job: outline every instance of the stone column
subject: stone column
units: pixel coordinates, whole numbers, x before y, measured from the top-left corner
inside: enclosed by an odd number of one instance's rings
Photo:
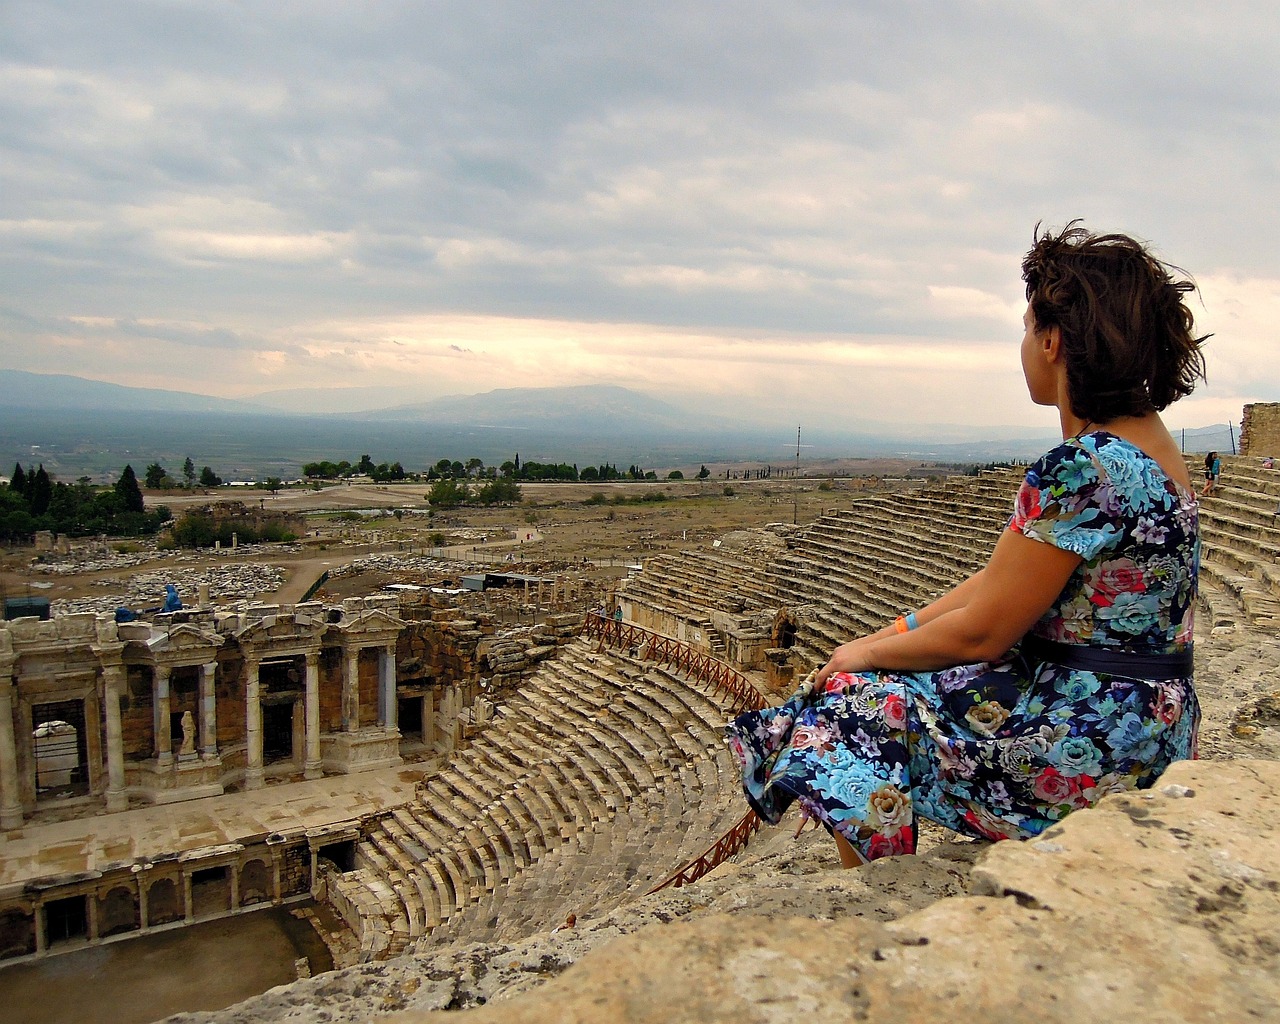
[[[153,717],[153,723],[157,756],[157,766],[168,767],[173,764],[170,698],[170,667],[165,665],[157,665],[154,670],[154,701],[155,711]]]
[[[139,931],[145,931],[150,928],[149,919],[149,877],[139,872],[137,877],[139,918]]]
[[[245,663],[246,677],[246,743],[247,744],[245,786],[246,791],[264,787],[262,716],[260,697],[259,663],[256,657],[247,657]]]
[[[446,700],[442,707],[443,727],[445,734],[445,752],[451,752],[457,748],[460,725],[459,713],[461,704],[460,695],[455,685],[450,684],[445,690]]]
[[[382,707],[382,723],[387,732],[395,732],[398,728],[398,711],[396,693],[396,648],[394,644],[389,644],[379,650],[380,703]]]
[[[91,942],[100,938],[100,931],[98,898],[95,892],[85,894],[87,913],[87,924],[88,938]]]
[[[354,732],[359,729],[359,648],[346,650],[345,665],[342,690],[343,722],[344,731]]]
[[[208,662],[200,666],[200,677],[199,686],[201,717],[199,733],[200,737],[200,754],[205,761],[217,759],[218,754],[215,679],[217,662]]]
[[[34,908],[34,919],[36,935],[36,954],[42,954],[48,950],[47,924],[45,910],[43,903],[37,903]]]
[[[124,667],[112,665],[103,667],[105,708],[107,785],[106,794],[107,811],[114,812],[127,809],[128,801],[125,785],[122,730],[120,707],[125,671]]]
[[[320,752],[319,690],[318,652],[308,652],[305,657],[305,745],[304,778],[310,779],[319,778],[323,775]]]
[[[0,829],[14,829],[20,827],[23,822],[15,736],[13,725],[13,694],[15,689],[10,675],[6,673],[0,680]]]
[[[434,695],[429,691],[422,699],[422,736],[423,742],[429,749],[433,748],[435,736],[435,706]]]
[[[189,871],[184,871],[181,877],[183,892],[185,922],[190,925],[194,920],[194,906],[192,876]]]

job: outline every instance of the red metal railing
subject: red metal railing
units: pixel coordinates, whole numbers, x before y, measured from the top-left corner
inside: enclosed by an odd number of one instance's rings
[[[716,695],[729,694],[732,711],[756,710],[766,707],[765,698],[741,673],[707,653],[678,640],[639,626],[592,612],[587,615],[583,628],[584,634],[611,646],[636,650],[641,657],[677,667],[692,677],[715,686]],[[751,835],[761,828],[763,821],[752,811],[748,811],[744,817],[702,854],[683,865],[649,891],[653,893],[669,887],[679,887],[693,883],[745,848]]]
[[[762,827],[762,821],[753,810],[749,812],[728,832],[700,856],[688,862],[648,891],[646,895],[654,893],[669,887],[680,887],[697,881],[719,865],[745,848],[751,835]]]
[[[765,698],[741,673],[710,655],[683,642],[637,625],[617,620],[592,612],[587,615],[583,628],[584,634],[616,648],[636,649],[643,658],[679,668],[690,676],[714,686],[717,696],[728,693],[732,711],[758,710],[766,706]]]

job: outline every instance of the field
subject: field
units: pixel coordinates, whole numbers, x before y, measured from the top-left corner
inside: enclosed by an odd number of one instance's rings
[[[587,562],[582,571],[605,579],[625,573],[625,565],[652,554],[708,545],[725,532],[773,523],[804,523],[876,490],[917,485],[929,467],[907,460],[859,460],[806,468],[807,477],[759,480],[725,479],[723,467],[710,480],[587,484],[523,484],[521,504],[489,508],[430,509],[423,484],[340,483],[316,489],[287,488],[277,493],[237,487],[208,492],[147,493],[147,504],[167,504],[177,517],[190,508],[228,499],[302,516],[307,528],[297,544],[217,551],[161,553],[134,542],[73,543],[72,555],[44,555],[37,563],[30,548],[11,549],[0,561],[0,590],[6,596],[44,596],[58,602],[125,595],[130,582],[168,572],[190,602],[196,595],[181,584],[205,569],[250,565],[275,567],[280,577],[274,590],[258,590],[242,596],[283,603],[296,602],[320,574],[371,552],[439,552],[456,560],[536,563]],[[373,592],[394,579],[389,573],[372,570],[335,579],[325,590],[330,598]],[[852,470],[866,475],[855,477],[819,477],[817,472],[848,473]],[[150,590],[139,598],[135,588],[133,604],[150,602]],[[154,585],[154,604],[162,599],[162,585]],[[740,466],[727,471],[740,476],[752,467]]]

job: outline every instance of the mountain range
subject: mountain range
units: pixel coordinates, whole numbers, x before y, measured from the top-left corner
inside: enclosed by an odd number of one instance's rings
[[[519,455],[525,460],[674,468],[698,463],[754,461],[792,466],[797,442],[792,431],[713,416],[626,388],[610,385],[505,389],[376,407],[377,402],[407,394],[405,389],[295,389],[238,401],[179,391],[122,386],[73,376],[0,369],[0,470],[16,462],[44,464],[61,479],[114,479],[127,461],[138,469],[154,461],[176,470],[187,457],[227,478],[293,477],[307,461],[371,458],[421,469],[439,460],[478,457],[490,464]],[[803,427],[804,459],[889,456],[944,462],[980,462],[1031,458],[1055,442],[1051,436],[1021,436],[1011,429],[939,428],[933,440],[905,437],[891,429],[862,433],[828,430],[818,425]],[[1186,432],[1188,450],[1230,449],[1226,425]]]

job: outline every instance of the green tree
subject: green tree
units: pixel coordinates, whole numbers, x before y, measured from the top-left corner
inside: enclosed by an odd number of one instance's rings
[[[710,476],[710,472],[706,466],[702,465],[698,474],[697,475],[697,480],[705,480]]]
[[[223,482],[222,478],[216,474],[208,465],[202,468],[199,478],[200,486],[208,488],[215,488],[221,486]]]
[[[365,475],[371,475],[375,469],[375,465],[372,460],[369,454],[363,454],[356,469],[357,473]]]
[[[484,505],[489,505],[509,503],[519,503],[522,499],[521,489],[515,481],[508,478],[488,480],[478,491],[477,500]]]
[[[25,498],[26,484],[26,474],[20,462],[17,462],[9,485],[11,490],[23,495]]]
[[[667,478],[669,480],[684,480],[684,474],[679,470],[673,470],[668,473]]]
[[[142,513],[146,511],[143,496],[134,472],[131,465],[126,465],[114,488],[115,492],[122,500],[125,510],[129,512]]]
[[[147,466],[144,475],[144,482],[147,488],[152,489],[161,489],[164,485],[167,474],[162,465],[157,462],[153,462]]]
[[[183,467],[183,475],[187,488],[193,487],[196,476],[195,466],[193,460],[188,456],[185,460]]]
[[[32,487],[31,506],[31,515],[38,517],[44,515],[49,508],[52,492],[52,484],[49,476],[41,463],[35,474]]]
[[[466,503],[471,496],[466,481],[450,478],[442,478],[434,483],[426,495],[426,499],[431,506],[438,507],[455,507]]]
[[[272,476],[267,478],[264,482],[264,486],[268,489],[274,497],[283,484],[282,479],[276,476]]]

